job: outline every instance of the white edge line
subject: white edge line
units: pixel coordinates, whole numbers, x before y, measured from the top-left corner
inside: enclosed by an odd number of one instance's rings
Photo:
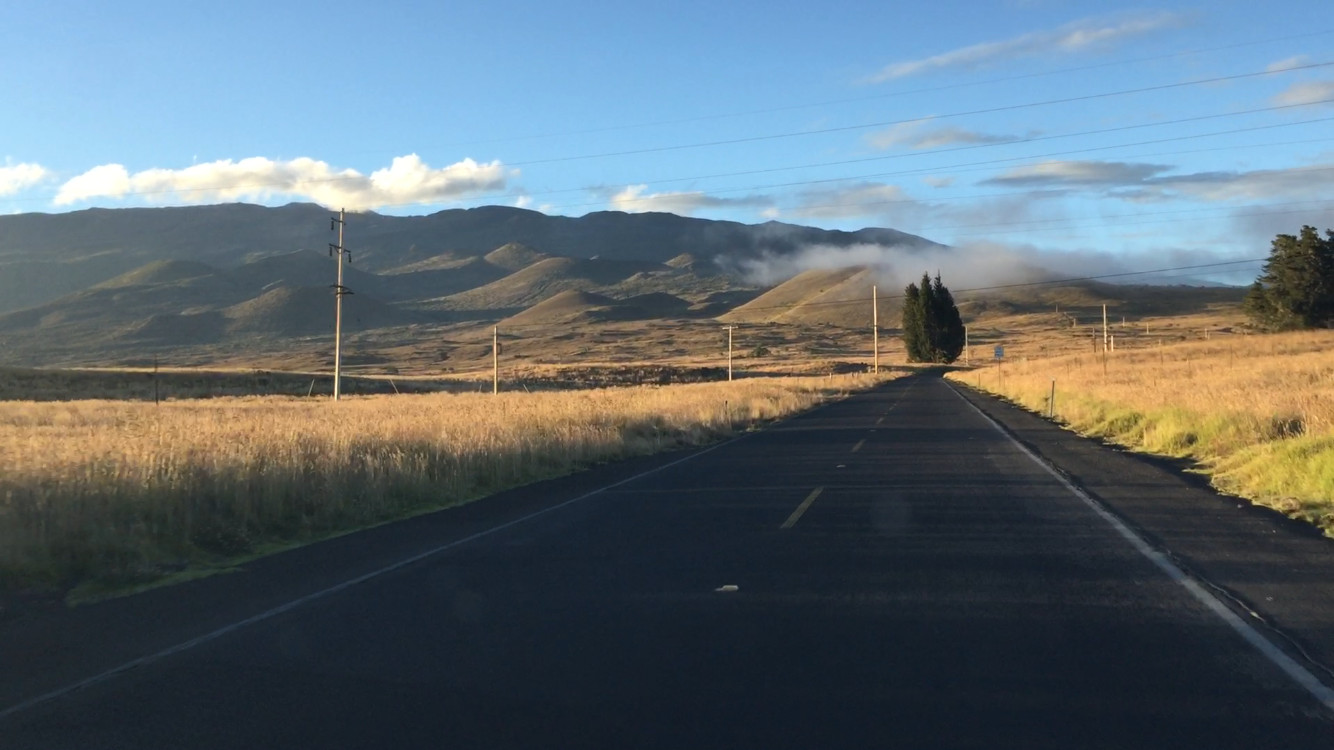
[[[1075,485],[1051,465],[1016,439],[995,420],[966,398],[950,383],[947,387],[1034,462],[1054,477],[1067,489],[1107,522],[1140,553],[1154,564],[1170,578],[1184,588],[1198,601],[1222,620],[1234,631],[1329,710],[1334,712],[1334,689],[1324,684],[1312,673],[1252,627],[1214,596],[1192,579],[1165,555],[1132,530],[1106,507]]]
[[[93,676],[20,702],[0,710],[0,720],[4,719],[46,702],[107,681],[130,670],[149,665],[168,657],[191,649],[252,625],[268,620],[314,601],[348,589],[370,580],[396,571],[457,547],[521,524],[717,450],[747,437],[742,435],[699,450],[688,455],[521,517],[442,545],[397,562],[290,601],[257,614],[151,654],[137,658]]]

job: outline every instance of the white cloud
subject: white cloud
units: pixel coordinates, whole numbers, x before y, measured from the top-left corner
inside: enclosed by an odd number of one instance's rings
[[[1059,186],[1106,186],[1137,185],[1154,176],[1170,169],[1170,166],[1153,164],[1097,161],[1047,161],[1015,168],[986,180],[980,184],[1034,187]]]
[[[46,178],[49,173],[44,167],[34,163],[7,164],[0,166],[0,196],[12,195],[39,183]]]
[[[1211,201],[1243,200],[1247,201],[1327,199],[1334,187],[1334,162],[1309,166],[1285,169],[1257,170],[1246,172],[1212,172],[1164,177],[1146,181],[1149,186],[1173,191],[1193,198]]]
[[[1334,189],[1334,162],[1315,163],[1308,166],[1266,170],[1201,172],[1176,175],[1164,175],[1171,167],[1157,164],[1091,161],[1049,161],[1016,168],[981,182],[982,185],[1035,188],[1099,188],[1108,190],[1107,195],[1132,202],[1149,203],[1182,198],[1215,202],[1242,201],[1313,200],[1328,197]]]
[[[697,191],[685,192],[669,192],[645,194],[646,185],[631,185],[612,195],[609,200],[611,209],[633,213],[642,212],[664,212],[687,216],[700,209],[743,207],[768,207],[772,205],[772,199],[764,196],[749,196],[737,198],[721,198]]]
[[[955,182],[955,178],[951,176],[929,176],[922,178],[922,182],[927,185],[934,188],[943,188],[951,186]]]
[[[1117,42],[1180,24],[1182,17],[1171,13],[1154,13],[1115,20],[1085,19],[1050,30],[1032,32],[1004,40],[976,44],[922,59],[898,62],[887,66],[870,78],[870,82],[878,83],[935,70],[959,68],[972,69],[1000,61],[1049,54],[1070,54],[1111,47]]]
[[[1273,62],[1265,68],[1266,72],[1278,72],[1305,65],[1309,62],[1309,57],[1305,55],[1298,55]]]
[[[97,197],[122,197],[132,189],[130,176],[124,166],[117,164],[108,164],[95,167],[78,176],[70,179],[61,186],[54,200],[55,205],[65,205]]]
[[[1283,106],[1303,105],[1334,100],[1334,81],[1306,81],[1295,83],[1274,97],[1273,101],[1276,105]]]
[[[915,149],[927,149],[958,145],[972,145],[1006,143],[1018,140],[1016,136],[989,134],[951,126],[931,128],[924,127],[932,122],[933,118],[925,118],[895,125],[886,129],[869,134],[865,139],[872,147],[883,150],[899,146],[905,146]]]
[[[861,216],[883,216],[891,213],[891,207],[900,205],[911,206],[919,203],[910,197],[898,186],[890,184],[863,182],[848,186],[804,191],[798,195],[797,205],[789,211],[794,215],[807,218],[849,218]]]
[[[496,162],[480,164],[470,158],[442,168],[432,168],[414,154],[394,158],[389,166],[365,175],[351,169],[336,170],[325,162],[307,158],[276,161],[261,157],[210,162],[179,169],[150,169],[131,174],[120,164],[108,164],[92,168],[62,185],[53,202],[59,206],[100,198],[121,198],[133,194],[155,203],[180,201],[199,202],[265,198],[280,196],[309,199],[322,204],[361,210],[386,206],[440,202],[504,188],[507,178],[518,173]]]
[[[867,182],[848,186],[808,190],[797,195],[793,204],[784,206],[785,214],[795,217],[823,219],[861,219],[872,223],[922,235],[938,241],[951,241],[951,237],[976,233],[980,230],[1027,221],[1053,221],[1062,219],[1066,213],[1059,202],[1050,200],[1052,193],[1033,192],[963,200],[918,198],[896,185]]]

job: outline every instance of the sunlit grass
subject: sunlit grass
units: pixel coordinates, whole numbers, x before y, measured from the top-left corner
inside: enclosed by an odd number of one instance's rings
[[[129,586],[195,566],[215,564],[264,549],[301,542],[464,501],[601,462],[685,446],[705,444],[763,422],[798,412],[830,397],[877,382],[868,375],[827,378],[770,378],[690,385],[541,393],[368,396],[341,401],[261,397],[153,403],[98,401],[0,403],[0,586],[62,588],[89,581]]]
[[[1334,535],[1334,332],[1321,331],[1264,336],[1233,336],[1101,356],[1092,354],[1057,357],[951,374],[952,378],[1005,396],[1034,411],[1046,413],[1053,380],[1056,388],[1055,417],[1079,432],[1104,437],[1139,450],[1198,461],[1218,487],[1320,525]]]

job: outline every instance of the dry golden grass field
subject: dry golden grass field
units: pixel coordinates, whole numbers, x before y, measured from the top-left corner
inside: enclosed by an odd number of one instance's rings
[[[500,331],[500,395],[491,395],[491,326],[475,323],[351,336],[345,348],[346,401],[329,404],[331,336],[237,350],[182,350],[154,376],[151,357],[140,357],[137,367],[72,370],[0,370],[0,587],[76,590],[76,597],[207,570],[253,555],[457,502],[618,457],[707,442],[875,381],[843,373],[865,372],[873,360],[870,328],[807,322],[742,321],[733,332],[735,383],[726,383],[727,334],[719,320],[659,320],[518,326]],[[1326,335],[1247,336],[1236,303],[1208,301],[1177,310],[1147,297],[1122,302],[1108,312],[1117,350],[1104,364],[1092,351],[1100,342],[1101,298],[1067,297],[969,315],[972,365],[989,363],[994,346],[1004,346],[1006,364],[954,375],[1041,409],[1052,378],[1057,378],[1057,416],[1077,429],[1151,451],[1192,458],[1213,473],[1217,485],[1330,527],[1334,483],[1334,416],[1327,412],[1334,362]],[[905,371],[903,347],[889,315],[881,315],[881,372]]]
[[[141,584],[403,516],[458,503],[599,462],[713,441],[881,380],[867,375],[802,378],[757,378],[727,382],[569,391],[363,396],[337,402],[276,396],[170,401],[0,401],[0,588],[67,590],[83,584],[80,594]]]
[[[1187,339],[1121,348],[1104,356],[1090,351],[1014,361],[949,375],[954,379],[1009,398],[1034,411],[1047,413],[1055,384],[1054,418],[1079,432],[1105,438],[1137,450],[1194,460],[1219,488],[1311,522],[1334,536],[1334,330],[1268,335],[1244,335],[1215,328],[1205,341],[1202,327],[1196,326],[1197,333]]]

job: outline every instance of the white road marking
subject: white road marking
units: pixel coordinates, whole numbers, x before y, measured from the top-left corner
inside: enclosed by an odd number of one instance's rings
[[[818,496],[822,493],[823,487],[817,487],[812,491],[792,513],[785,522],[781,525],[780,529],[787,529],[793,526],[813,503]]]
[[[865,442],[865,439],[861,439],[863,440],[858,441],[851,450],[852,454],[858,452]]]
[[[686,456],[502,524],[442,545],[392,564],[293,600],[260,613],[159,651],[124,663],[93,676],[20,702],[0,710],[0,721],[43,703],[110,680],[128,671],[149,665],[176,654],[184,652],[255,624],[268,620],[312,602],[351,588],[357,585],[409,566],[444,552],[578,503],[610,490],[691,460],[724,447],[744,438],[744,435],[706,448]]]
[[[1181,586],[1278,668],[1302,687],[1329,710],[1334,711],[1334,690],[1324,684],[1311,672],[1271,642],[1189,576],[1166,556],[1133,531],[1101,503],[1073,484],[1050,464],[1017,440],[997,422],[966,398],[951,385],[946,384],[952,391],[1035,463],[1054,477],[1068,490],[1108,523],[1140,553]]]

